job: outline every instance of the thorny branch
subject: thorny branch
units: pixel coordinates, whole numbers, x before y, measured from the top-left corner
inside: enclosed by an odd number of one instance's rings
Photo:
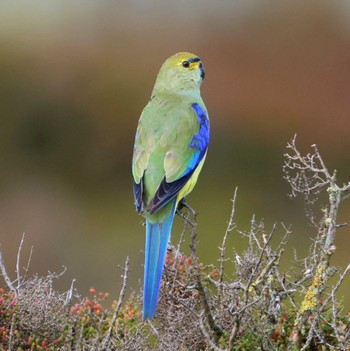
[[[336,229],[345,225],[343,224],[339,225],[336,221],[338,211],[340,203],[344,198],[345,194],[350,188],[350,182],[341,187],[337,185],[336,180],[337,173],[335,169],[332,174],[326,166],[316,145],[312,145],[313,153],[308,153],[304,157],[299,151],[296,145],[296,134],[293,139],[287,144],[287,148],[291,152],[285,154],[285,162],[283,168],[285,174],[284,178],[288,181],[292,189],[292,195],[295,196],[299,193],[303,194],[307,203],[311,203],[315,200],[311,199],[312,195],[318,194],[327,185],[328,198],[329,202],[328,207],[324,209],[324,216],[322,225],[320,227],[323,255],[322,260],[326,262],[328,267],[330,257],[333,253],[335,249],[333,245],[336,235]]]
[[[185,226],[191,222],[191,254],[194,270],[183,270],[184,257],[178,246],[167,272],[171,281],[170,298],[166,283],[158,311],[164,324],[163,316],[173,320],[174,324],[169,326],[174,334],[171,343],[163,333],[159,336],[168,340],[167,345],[174,345],[173,349],[192,349],[224,351],[239,349],[247,335],[260,341],[249,349],[276,350],[288,346],[288,350],[305,350],[318,344],[343,350],[350,347],[349,328],[344,324],[335,294],[350,268],[345,270],[328,294],[326,289],[330,278],[336,272],[335,268],[330,266],[330,257],[334,251],[333,244],[336,230],[340,227],[336,222],[337,211],[341,200],[345,199],[344,193],[350,189],[349,183],[341,188],[336,186],[336,172],[329,172],[316,146],[313,144],[313,152],[304,157],[297,149],[294,138],[289,144],[284,167],[285,177],[291,186],[293,195],[303,194],[308,203],[316,202],[314,196],[327,189],[329,204],[321,221],[315,222],[317,229],[315,238],[311,239],[309,254],[301,260],[294,253],[294,262],[289,262],[289,267],[284,271],[279,267],[291,232],[290,228],[282,225],[282,234],[276,223],[270,231],[266,231],[263,222],[257,222],[255,216],[252,217],[250,231],[237,230],[234,219],[237,190],[233,198],[231,213],[219,252],[219,267],[205,266],[198,261],[196,249],[196,220],[185,220]],[[241,253],[234,252],[235,273],[232,280],[229,274],[229,263],[232,258],[227,251],[228,236],[233,231],[249,241],[247,249]],[[193,337],[197,331],[201,334],[206,347],[196,338],[187,337],[187,330]],[[200,304],[194,303],[195,296],[199,296]],[[182,245],[185,239],[184,231],[180,240]],[[215,334],[216,326],[220,329],[220,334]],[[324,331],[325,325],[332,331]],[[169,310],[169,299],[173,302]],[[288,299],[287,310],[284,299]],[[172,341],[182,339],[181,343]],[[180,325],[186,325],[185,331]]]
[[[343,227],[345,224],[337,224],[337,215],[341,201],[346,198],[345,194],[350,188],[350,182],[340,187],[337,183],[337,173],[335,169],[332,173],[329,171],[316,145],[312,145],[313,153],[308,153],[304,156],[300,153],[296,145],[296,134],[289,144],[287,144],[287,149],[291,151],[285,154],[285,161],[283,169],[285,174],[285,178],[292,188],[292,195],[303,194],[307,204],[316,201],[311,197],[317,194],[325,187],[327,187],[328,199],[328,204],[323,210],[323,218],[317,227],[318,231],[313,247],[313,253],[305,262],[310,263],[313,261],[312,265],[308,267],[308,275],[314,278],[306,291],[296,320],[294,344],[295,345],[300,342],[300,331],[305,324],[309,323],[310,327],[307,338],[302,350],[306,350],[310,345],[315,335],[322,339],[321,334],[317,329],[325,304],[320,307],[315,317],[311,317],[307,314],[317,309],[317,301],[324,292],[327,286],[328,281],[334,272],[330,267],[330,259],[335,251],[334,241],[336,237],[337,228]],[[337,286],[341,284],[348,270],[346,269],[343,276],[339,280]],[[332,293],[326,300],[328,305],[334,293]],[[338,334],[338,328],[333,324],[334,333]],[[304,282],[300,279],[299,284]],[[335,306],[333,301],[331,306]]]

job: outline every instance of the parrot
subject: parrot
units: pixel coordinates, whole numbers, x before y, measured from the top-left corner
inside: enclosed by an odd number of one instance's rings
[[[206,157],[210,135],[210,126],[208,113],[200,93],[200,87],[205,75],[204,65],[197,55],[187,52],[179,52],[169,57],[162,65],[156,79],[150,100],[144,108],[140,116],[135,137],[132,162],[133,189],[136,211],[143,214],[145,218],[146,233],[143,298],[143,320],[154,319],[159,296],[162,273],[174,218],[178,205],[185,201],[185,197],[191,192],[196,183]]]

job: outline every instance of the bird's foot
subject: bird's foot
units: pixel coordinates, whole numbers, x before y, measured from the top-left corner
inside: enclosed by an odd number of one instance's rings
[[[194,225],[193,223],[197,222],[196,221],[197,212],[190,206],[186,200],[186,199],[184,196],[179,202],[176,212],[181,218],[187,221],[192,225]],[[188,215],[188,214],[186,215],[183,210],[183,209],[187,209],[187,211],[193,218],[193,222],[189,220]]]
[[[177,208],[177,213],[180,214],[185,207],[194,217],[198,214],[197,213],[188,203],[186,199],[186,196],[179,201]]]

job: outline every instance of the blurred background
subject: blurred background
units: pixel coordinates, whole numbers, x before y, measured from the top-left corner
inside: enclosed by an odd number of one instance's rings
[[[297,133],[300,150],[308,153],[311,144],[317,144],[329,168],[339,170],[339,183],[350,181],[350,97],[350,3],[346,1],[291,2],[247,0],[223,1],[88,1],[20,1],[2,0],[0,6],[0,244],[9,272],[14,277],[15,258],[22,233],[26,233],[23,259],[34,248],[30,272],[44,274],[49,270],[59,272],[66,265],[67,271],[59,282],[59,289],[68,289],[73,278],[80,293],[85,294],[91,286],[100,291],[108,291],[115,299],[120,287],[120,272],[116,265],[122,265],[127,255],[131,256],[130,287],[138,291],[142,277],[144,230],[133,206],[131,163],[134,134],[140,113],[148,100],[159,68],[167,57],[178,51],[192,51],[202,57],[207,73],[202,88],[202,94],[210,114],[212,135],[207,160],[196,188],[188,202],[198,211],[199,255],[206,263],[215,263],[230,212],[235,186],[239,187],[235,221],[242,230],[248,229],[252,214],[264,221],[268,231],[276,221],[279,235],[283,234],[281,222],[292,227],[293,232],[283,264],[288,265],[295,247],[303,258],[315,233],[305,218],[303,198],[288,199],[290,188],[283,179],[282,166],[286,143]],[[336,242],[337,250],[332,262],[344,268],[349,262],[350,231],[346,227],[339,230]],[[350,200],[341,206],[338,222],[350,222]],[[244,248],[237,234],[231,234],[228,253]],[[177,218],[172,238],[176,241],[181,230],[181,221]],[[346,296],[350,281],[348,277],[341,293]]]

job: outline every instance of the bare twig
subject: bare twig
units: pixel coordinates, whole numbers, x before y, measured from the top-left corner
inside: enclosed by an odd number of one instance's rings
[[[29,270],[29,269],[31,262],[33,251],[33,247],[32,245],[30,251],[26,266],[23,268],[24,274],[22,277],[22,281],[24,282],[26,281]]]
[[[13,349],[13,339],[14,335],[15,323],[16,314],[14,312],[11,319],[11,324],[9,336],[8,347],[8,351],[12,351]]]
[[[68,308],[68,313],[69,311],[69,307],[70,309],[71,305],[73,294],[75,279],[73,279],[71,283],[71,286],[69,290],[67,291],[66,296],[65,304]]]
[[[105,350],[107,347],[113,333],[113,329],[119,313],[122,305],[122,302],[124,298],[127,285],[128,276],[129,268],[129,256],[127,256],[123,270],[123,276],[122,274],[123,279],[122,286],[119,296],[118,302],[113,315],[110,325],[109,329],[102,343],[101,350]]]
[[[170,349],[170,345],[167,344],[162,336],[158,331],[157,329],[150,320],[147,320],[147,322],[151,327],[154,333],[157,337],[157,338],[161,343],[164,348],[165,346],[165,349]]]
[[[266,249],[268,246],[272,238],[276,228],[276,224],[274,224],[273,228],[270,233],[268,237],[264,241],[263,247],[261,249],[260,254],[258,260],[255,265],[247,283],[245,291],[245,295],[244,299],[246,304],[248,302],[249,294],[249,290],[252,284],[253,284],[253,280],[260,265],[262,261],[263,257],[266,253]]]
[[[215,351],[224,351],[215,344],[212,340],[208,332],[205,327],[202,316],[200,316],[199,319],[199,323],[200,329],[203,335],[204,336],[206,341],[210,348],[214,350]]]
[[[2,276],[3,276],[6,283],[6,284],[10,290],[16,292],[16,289],[12,283],[11,280],[8,275],[6,269],[2,254],[1,250],[0,253],[0,268]]]
[[[350,269],[350,264],[348,264],[348,265],[341,275],[334,287],[332,287],[332,290],[328,297],[325,299],[323,303],[320,307],[318,311],[319,314],[323,312],[324,309],[328,306],[330,301],[335,294],[336,293],[343,282],[346,276]]]
[[[197,248],[196,239],[197,234],[196,231],[196,226],[193,226],[191,233],[191,243],[190,245],[192,253],[196,275],[197,281],[197,288],[203,308],[206,319],[210,329],[214,333],[214,337],[217,342],[221,336],[222,336],[223,332],[219,326],[215,323],[208,301],[202,282],[201,274],[200,269],[198,263],[198,259],[196,255],[196,246]]]
[[[237,192],[238,188],[236,186],[233,199],[231,200],[232,204],[231,212],[227,227],[225,232],[221,246],[219,249],[220,251],[220,260],[219,258],[220,264],[220,275],[219,282],[221,287],[220,290],[220,295],[222,295],[222,284],[224,277],[224,268],[225,260],[226,244],[227,238],[230,232],[234,230],[236,226],[234,222],[235,206],[237,196]]]
[[[18,249],[16,262],[16,266],[17,282],[17,291],[20,288],[21,284],[20,266],[20,260],[22,248],[24,241],[25,232],[24,234],[23,232],[20,244]]]

